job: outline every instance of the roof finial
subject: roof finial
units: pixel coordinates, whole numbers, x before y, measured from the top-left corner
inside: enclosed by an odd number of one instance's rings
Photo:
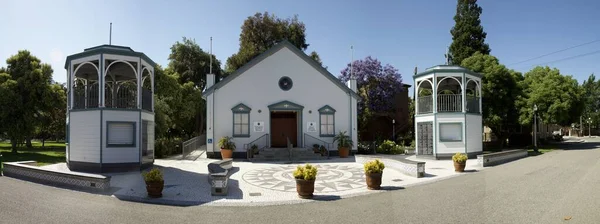
[[[112,39],[112,22],[110,23],[109,36],[109,45],[111,45]]]
[[[450,59],[449,50],[449,46],[447,46],[445,57],[446,61],[445,64],[448,65],[450,64]]]
[[[418,69],[415,65],[414,71],[414,75],[416,75],[418,71]]]

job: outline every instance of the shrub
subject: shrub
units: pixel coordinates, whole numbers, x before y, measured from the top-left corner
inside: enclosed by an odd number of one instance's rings
[[[163,158],[174,154],[181,153],[180,148],[181,141],[179,139],[165,138],[159,138],[155,140],[155,156],[158,158]]]
[[[236,145],[235,144],[232,140],[234,138],[227,136],[225,136],[219,139],[218,146],[222,149],[227,149],[234,150],[236,149]]]
[[[403,154],[405,153],[404,146],[400,145],[395,145],[392,150],[391,153],[392,154]]]
[[[320,145],[318,144],[313,144],[313,148],[315,149],[319,149]]]
[[[295,179],[314,180],[316,179],[317,172],[317,168],[315,166],[308,164],[304,165],[306,166],[298,166],[296,170],[294,171],[293,175]]]
[[[365,163],[364,166],[365,173],[382,173],[385,167],[384,163],[380,162],[377,158],[376,160]]]
[[[462,154],[457,152],[456,154],[452,156],[452,159],[454,162],[461,163],[465,162],[468,158],[466,154]]]
[[[142,175],[145,181],[148,182],[152,182],[163,181],[163,175],[161,171],[157,168],[154,168],[147,172],[142,173]]]

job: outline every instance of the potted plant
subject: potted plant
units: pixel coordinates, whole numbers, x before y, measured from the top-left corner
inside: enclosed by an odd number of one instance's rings
[[[327,148],[323,145],[322,144],[319,148],[319,153],[320,151],[321,156],[323,156],[327,155]]]
[[[316,153],[320,153],[320,145],[318,144],[313,144],[313,152]]]
[[[317,173],[317,169],[314,165],[307,164],[304,166],[298,166],[296,170],[294,171],[293,175],[296,181],[296,186],[299,197],[305,199],[309,199],[313,197],[314,189],[314,184],[316,177]]]
[[[154,168],[147,172],[142,173],[142,175],[146,184],[147,193],[149,197],[156,198],[162,197],[162,191],[164,187],[164,181],[162,172],[157,168]]]
[[[219,140],[218,145],[220,148],[221,155],[223,159],[232,158],[233,152],[236,148],[236,146],[234,142],[232,140],[233,138],[228,136],[224,136],[226,137],[223,137]]]
[[[259,150],[257,145],[255,144],[254,143],[251,147],[252,151],[255,155],[258,155],[259,154]]]
[[[457,152],[456,154],[452,156],[452,159],[454,163],[455,171],[458,172],[464,172],[465,166],[466,166],[466,162],[468,158],[466,154],[462,154]]]
[[[348,157],[350,148],[353,146],[353,142],[350,136],[346,135],[346,131],[340,131],[334,138],[333,140],[338,142],[338,150],[340,158],[344,158]]]
[[[366,181],[368,189],[373,190],[379,190],[381,185],[382,178],[382,174],[385,167],[384,163],[380,162],[377,158],[376,160],[365,163],[364,166]]]

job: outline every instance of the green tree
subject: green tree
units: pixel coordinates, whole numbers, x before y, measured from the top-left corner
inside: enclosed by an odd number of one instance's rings
[[[520,96],[522,91],[518,81],[521,79],[521,74],[517,72],[507,69],[504,65],[500,64],[498,59],[493,56],[477,52],[473,55],[463,60],[461,65],[473,71],[483,75],[482,82],[482,91],[481,95],[483,104],[482,107],[483,111],[483,121],[484,125],[489,127],[492,131],[499,139],[502,145],[505,141],[509,136],[509,127],[514,126],[518,124],[518,110],[516,109],[515,102]]]
[[[487,35],[484,31],[481,25],[480,16],[482,12],[482,8],[477,5],[476,0],[458,0],[456,11],[454,18],[455,22],[455,26],[451,30],[452,40],[453,40],[450,46],[449,52],[451,64],[461,65],[463,60],[471,56],[476,52],[480,52],[483,54],[490,54],[490,47],[484,42]]]
[[[10,130],[5,131],[12,144],[13,152],[16,152],[17,143],[27,139],[30,147],[30,140],[40,123],[38,116],[40,112],[47,111],[49,103],[44,101],[45,97],[51,90],[50,85],[52,78],[52,68],[47,64],[42,64],[39,59],[26,50],[23,50],[7,59],[7,65],[6,72],[2,79],[4,87],[2,91],[12,97],[4,100],[12,100],[11,103],[3,101],[0,110],[8,110],[8,112],[4,113],[0,122]]]
[[[228,58],[225,67],[226,73],[229,74],[240,68],[258,55],[267,50],[277,43],[283,40],[287,40],[300,49],[305,51],[310,45],[306,43],[305,24],[299,20],[297,15],[291,18],[283,19],[277,17],[273,14],[266,12],[263,13],[257,13],[253,16],[248,17],[244,22],[241,28],[240,41],[240,46],[239,51]]]
[[[177,41],[171,48],[171,53],[169,56],[169,67],[175,72],[179,74],[179,81],[181,84],[189,82],[193,82],[199,89],[204,89],[206,82],[206,75],[210,72],[211,56],[212,58],[212,72],[218,77],[222,76],[221,63],[214,55],[210,55],[209,53],[202,50],[195,40],[184,37],[183,38],[182,42]]]
[[[559,70],[555,68],[543,67],[538,66],[525,74],[522,82],[524,95],[518,100],[517,105],[520,110],[519,122],[524,125],[530,125],[533,121],[533,108],[536,104],[538,109],[537,113],[539,117],[544,123],[549,124],[569,125],[573,122],[578,121],[582,111],[583,99],[584,90],[572,76],[567,76],[561,75]]]
[[[592,118],[597,125],[599,116],[598,111],[600,107],[600,83],[596,79],[594,74],[591,74],[586,81],[585,79],[581,86],[584,92],[583,98],[583,102],[582,115],[587,118]]]
[[[45,109],[37,113],[36,116],[39,120],[39,125],[36,129],[36,137],[42,140],[42,147],[45,147],[45,140],[49,138],[61,139],[65,136],[66,124],[66,94],[67,90],[65,85],[57,83],[50,85],[50,89],[44,97]]]

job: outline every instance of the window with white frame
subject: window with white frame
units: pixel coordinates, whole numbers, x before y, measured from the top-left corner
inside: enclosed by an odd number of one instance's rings
[[[335,134],[335,109],[327,105],[319,109],[320,133],[320,137],[333,137]]]
[[[235,137],[249,137],[250,135],[250,113],[251,109],[247,106],[243,104],[238,104],[238,105],[232,108],[233,116],[233,132],[232,136]]]
[[[107,147],[135,147],[135,133],[136,129],[135,126],[136,122],[121,122],[107,121]]]
[[[440,141],[445,142],[451,142],[462,141],[463,136],[462,123],[439,123],[439,127]]]

